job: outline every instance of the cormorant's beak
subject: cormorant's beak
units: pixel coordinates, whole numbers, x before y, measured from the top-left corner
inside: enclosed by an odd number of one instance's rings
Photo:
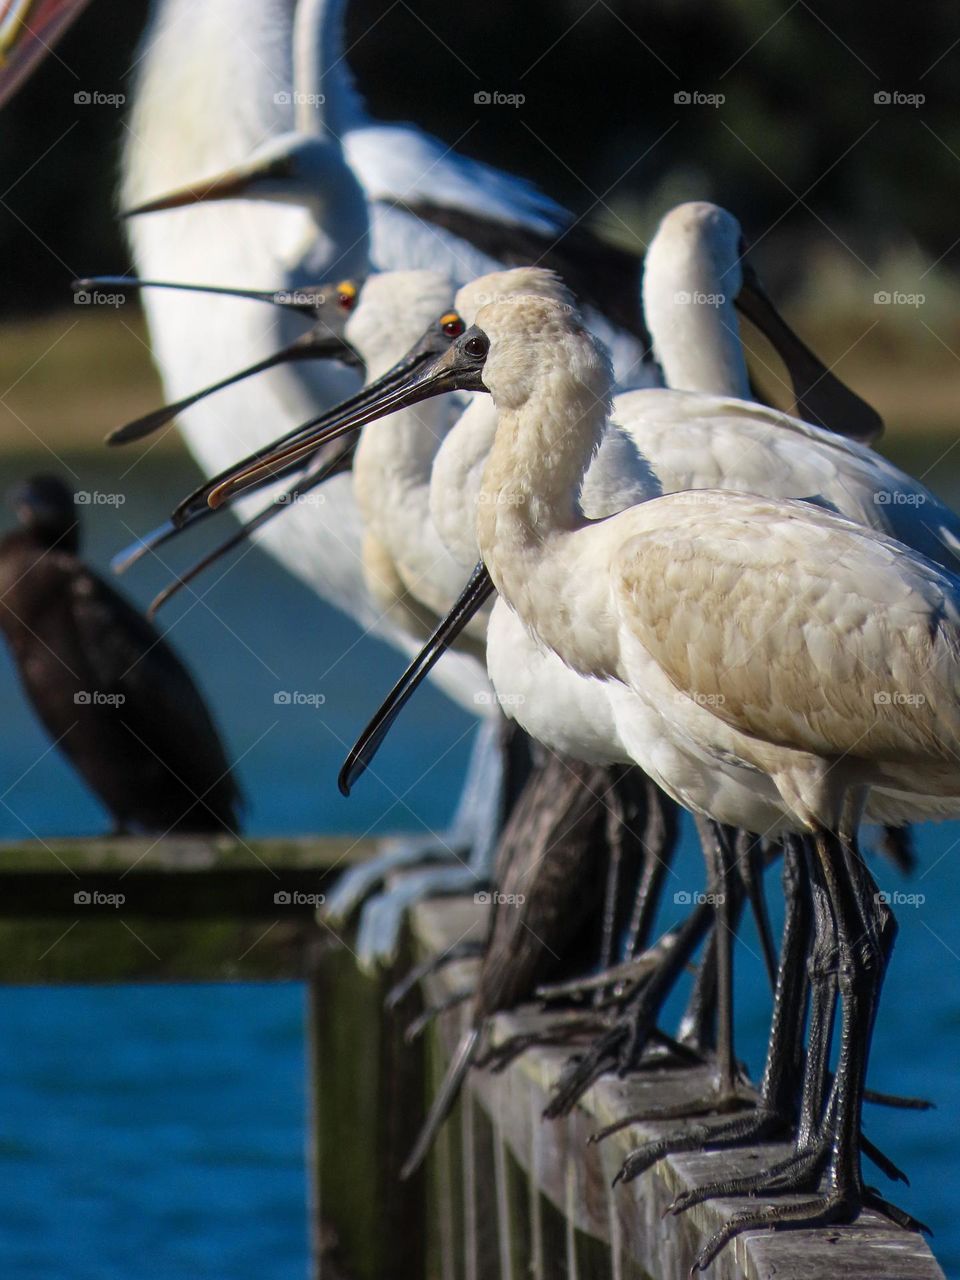
[[[141,439],[155,432],[174,419],[177,415],[211,394],[241,381],[251,376],[282,364],[305,360],[335,360],[344,365],[363,370],[363,360],[342,334],[332,332],[324,322],[320,322],[285,348],[183,399],[166,405],[118,428],[108,434],[104,441],[109,445],[119,445]]]
[[[742,262],[743,283],[735,305],[768,339],[786,366],[793,388],[797,416],[842,436],[864,443],[874,443],[884,430],[883,420],[873,408],[832,373],[789,326],[776,309],[749,263]]]
[[[340,405],[277,441],[272,448],[260,451],[212,481],[208,501],[215,508],[235,493],[276,479],[278,473],[323,446],[377,419],[436,396],[456,390],[485,391],[481,378],[484,357],[471,354],[467,348],[468,340],[477,338],[481,331],[473,327],[453,342],[438,329],[431,328],[406,356],[377,380]]]
[[[4,104],[26,80],[84,8],[88,0],[8,0],[0,9],[0,105]]]
[[[444,652],[452,644],[494,591],[494,585],[482,561],[477,566],[460,597],[393,688],[350,752],[338,776],[338,786],[343,795],[348,796],[353,785],[369,766],[403,708]]]
[[[315,320],[328,299],[328,294],[322,286],[291,290],[268,291],[166,281],[149,280],[136,277],[106,275],[75,279],[70,286],[77,294],[103,288],[136,290],[152,288],[227,296],[241,299],[259,301],[299,313]]]
[[[173,210],[197,204],[248,198],[252,186],[265,175],[264,171],[246,166],[238,166],[208,180],[199,182],[145,202],[123,212],[122,217],[129,218],[156,212]]]

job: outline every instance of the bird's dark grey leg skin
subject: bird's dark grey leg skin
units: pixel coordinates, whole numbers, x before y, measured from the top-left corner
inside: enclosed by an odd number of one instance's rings
[[[696,1258],[693,1269],[704,1270],[728,1241],[745,1231],[760,1229],[793,1229],[855,1220],[863,1207],[870,1207],[906,1229],[923,1230],[922,1225],[863,1183],[861,1163],[861,1116],[868,1055],[884,972],[897,929],[891,912],[880,900],[874,881],[854,846],[821,829],[815,835],[816,851],[836,932],[839,962],[837,983],[841,1002],[840,1051],[830,1098],[813,1135],[813,1148],[822,1147],[824,1135],[830,1139],[826,1165],[827,1185],[823,1191],[798,1204],[778,1205],[737,1215],[709,1240]],[[769,1170],[767,1186],[753,1190],[754,1195],[807,1189],[817,1170],[799,1160],[791,1172]]]
[[[642,836],[644,866],[625,940],[623,952],[624,958],[634,958],[648,947],[665,879],[676,851],[679,837],[679,809],[650,779],[644,777],[646,800],[646,821]]]
[[[603,918],[599,964],[600,971],[606,971],[614,961],[621,889],[621,882],[625,873],[626,847],[630,834],[627,824],[625,798],[617,784],[625,770],[617,769],[606,797],[607,814],[606,819],[606,837],[609,854],[608,872],[603,907]],[[602,990],[598,990],[595,998],[599,1001],[602,997]]]
[[[693,1047],[701,1054],[714,1053],[716,1046],[717,972],[716,927],[714,923],[711,928],[698,965],[688,1001],[678,1027],[677,1035],[680,1042]]]
[[[428,958],[411,968],[407,974],[389,991],[385,999],[385,1007],[392,1009],[398,1007],[422,980],[452,963],[479,958],[484,952],[484,943],[480,941],[467,940],[459,943],[444,952]]]
[[[711,936],[700,963],[690,1004],[684,1018],[679,1040],[704,1058],[715,1048],[714,1060],[718,1068],[715,1083],[704,1097],[671,1107],[652,1108],[632,1116],[632,1120],[667,1120],[721,1113],[753,1106],[754,1096],[744,1091],[734,1052],[733,1015],[733,947],[744,901],[735,864],[735,830],[704,820],[698,821],[698,829],[710,872],[708,901],[712,903],[715,916]]]
[[[785,838],[782,880],[787,906],[776,981],[767,1056],[757,1105],[751,1112],[716,1125],[698,1124],[642,1145],[627,1158],[616,1179],[630,1182],[666,1155],[674,1152],[748,1145],[782,1136],[793,1131],[801,1067],[800,1048],[805,1017],[806,961],[809,939],[811,908],[807,872],[798,838]],[[598,1141],[642,1117],[627,1117],[593,1135],[590,1141]]]
[[[667,1211],[680,1213],[708,1199],[748,1194],[769,1189],[815,1190],[830,1153],[829,1126],[824,1116],[825,1098],[832,1081],[829,1064],[836,993],[837,939],[818,862],[811,860],[810,841],[788,836],[785,842],[783,886],[787,909],[768,1055],[758,1106],[752,1115],[711,1129],[702,1142],[697,1141],[705,1127],[652,1143],[631,1154],[620,1174],[626,1181],[637,1176],[668,1151],[706,1149],[741,1145],[793,1135],[796,1149],[789,1157],[758,1173],[696,1187],[678,1197]],[[861,1139],[864,1153],[891,1179],[906,1181],[903,1173],[865,1138]],[[808,1050],[803,1055],[803,1033],[808,986],[813,989]],[[792,981],[784,981],[784,968],[792,951],[795,963]],[[815,937],[807,956],[811,918]]]
[[[778,969],[778,955],[772,932],[764,887],[764,874],[767,862],[762,840],[747,832],[737,831],[736,836],[736,865],[746,898],[750,905],[756,921],[764,962],[771,988],[775,991]]]
[[[415,1043],[435,1018],[451,1009],[457,1007],[473,997],[474,992],[472,988],[448,995],[436,1005],[431,1006],[424,1010],[407,1025],[404,1034],[404,1041],[409,1045]]]
[[[545,1118],[556,1118],[568,1114],[581,1096],[601,1075],[610,1070],[625,1072],[638,1064],[643,1050],[655,1028],[657,1018],[668,996],[709,929],[714,917],[711,904],[703,903],[696,906],[677,930],[675,943],[654,968],[648,971],[639,990],[618,1002],[622,1011],[584,1055],[571,1059],[564,1069],[554,1095],[544,1113]]]
[[[762,842],[748,833],[737,831],[735,837],[736,858],[738,877],[744,893],[754,912],[772,992],[776,986],[778,965],[777,950],[773,940],[762,882],[763,873],[778,854],[765,851]],[[702,1052],[714,1049],[717,969],[716,949],[712,935],[700,962],[688,1004],[678,1030],[678,1039]]]

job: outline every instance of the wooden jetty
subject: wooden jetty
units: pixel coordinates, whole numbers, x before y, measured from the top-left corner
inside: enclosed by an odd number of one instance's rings
[[[743,1205],[743,1201],[715,1201],[678,1218],[662,1218],[663,1209],[681,1190],[721,1175],[753,1170],[777,1148],[669,1157],[634,1183],[611,1190],[612,1177],[628,1150],[663,1125],[632,1126],[601,1144],[587,1144],[588,1135],[621,1115],[698,1096],[706,1082],[696,1071],[656,1071],[627,1081],[602,1080],[567,1120],[547,1123],[539,1117],[565,1053],[548,1049],[527,1053],[499,1075],[475,1071],[424,1172],[403,1184],[396,1177],[466,1017],[466,1008],[451,1009],[414,1045],[405,1044],[402,1030],[418,1010],[470,985],[473,962],[450,964],[392,1013],[383,1009],[384,992],[415,958],[443,950],[484,929],[483,907],[457,901],[428,903],[418,909],[395,972],[372,979],[359,973],[349,942],[315,921],[314,901],[347,862],[370,855],[372,845],[337,839],[243,841],[147,839],[43,841],[0,845],[0,982],[21,984],[263,979],[306,982],[309,1054],[311,1230],[314,1276],[329,1280],[549,1280],[682,1280],[702,1242]],[[898,1231],[876,1215],[866,1214],[853,1226],[784,1234],[750,1233],[725,1250],[707,1273],[708,1280],[941,1280],[944,1275],[922,1237]],[[498,1018],[495,1034],[502,1037],[529,1024],[523,1012]]]

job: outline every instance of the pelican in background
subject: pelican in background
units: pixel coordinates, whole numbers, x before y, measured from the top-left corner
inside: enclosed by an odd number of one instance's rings
[[[370,259],[383,270],[426,267],[448,271],[457,284],[506,260],[528,260],[558,242],[564,268],[584,282],[612,279],[631,296],[618,314],[632,325],[626,333],[596,317],[632,384],[650,375],[639,311],[636,256],[606,249],[573,228],[573,218],[528,183],[461,157],[415,128],[370,122],[349,77],[342,44],[343,0],[299,0],[292,16],[289,0],[161,0],[145,37],[125,155],[123,207],[166,207],[168,212],[130,220],[130,239],[140,275],[272,289],[365,270],[364,226],[349,181],[359,182],[368,207]],[[188,299],[155,295],[145,303],[152,341],[168,397],[175,400],[290,341],[292,317],[271,319],[251,303]],[[243,389],[191,409],[182,422],[187,443],[208,475],[338,399],[355,384],[347,372],[299,368],[269,371]],[[374,608],[360,573],[361,532],[348,476],[333,481],[321,512],[303,507],[257,533],[268,551],[327,599],[409,653],[405,640]],[[496,747],[489,738],[478,743],[461,808],[445,841],[448,856],[471,848],[494,826]],[[394,845],[376,865],[381,873],[437,853],[438,838],[431,836]],[[462,673],[454,662],[436,673],[440,686],[462,698]]]
[[[240,796],[216,728],[190,674],[157,630],[79,558],[80,529],[74,493],[56,476],[36,476],[10,496],[21,526],[0,540],[0,628],[12,652],[26,694],[53,741],[114,818],[116,832],[181,833],[237,832]]]

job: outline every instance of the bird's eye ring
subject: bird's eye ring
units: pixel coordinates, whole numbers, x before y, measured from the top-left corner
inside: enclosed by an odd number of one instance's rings
[[[448,337],[453,338],[459,337],[465,330],[465,323],[458,313],[454,312],[450,312],[442,316],[440,320],[440,327],[443,334]]]

